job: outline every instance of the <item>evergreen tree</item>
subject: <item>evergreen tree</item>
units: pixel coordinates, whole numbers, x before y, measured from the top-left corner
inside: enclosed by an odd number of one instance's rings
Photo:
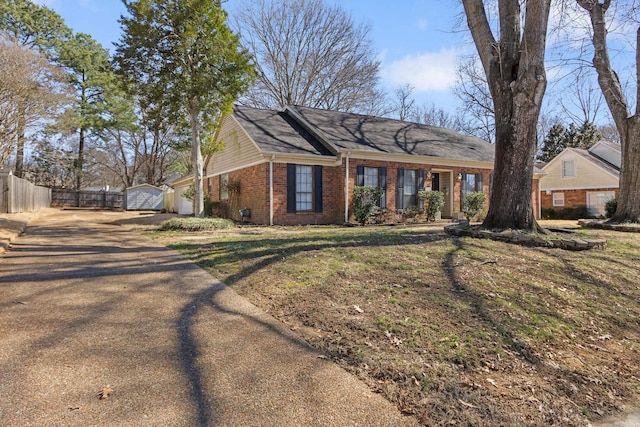
[[[120,19],[124,34],[117,45],[116,60],[123,70],[132,72],[140,82],[159,88],[166,102],[166,115],[177,122],[186,119],[190,125],[191,135],[192,162],[195,181],[195,215],[203,216],[203,160],[201,142],[205,136],[211,135],[222,113],[230,110],[235,99],[248,88],[254,74],[248,56],[240,47],[238,37],[231,32],[226,22],[227,14],[222,8],[220,0],[134,0],[125,2],[129,16]]]
[[[586,120],[579,128],[572,122],[567,129],[562,125],[557,123],[552,126],[544,140],[543,145],[537,157],[539,161],[547,162],[551,160],[559,154],[566,148],[570,147],[572,148],[589,149],[597,142],[601,140],[602,136],[594,124]]]

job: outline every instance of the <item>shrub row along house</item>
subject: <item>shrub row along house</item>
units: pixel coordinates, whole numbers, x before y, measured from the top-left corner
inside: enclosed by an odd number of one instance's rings
[[[464,194],[479,190],[489,195],[494,161],[494,147],[485,141],[442,128],[377,117],[294,106],[289,106],[281,111],[258,109],[236,106],[234,112],[223,117],[217,136],[224,148],[208,159],[205,173],[207,189],[218,213],[241,221],[241,213],[249,216],[252,223],[273,225],[334,224],[349,222],[353,218],[351,210],[352,194],[354,186],[378,186],[384,190],[379,205],[392,214],[407,212],[420,206],[418,191],[426,187],[445,193],[445,203],[442,209],[442,218],[458,218]],[[537,193],[537,178],[533,188]]]
[[[599,217],[604,215],[606,202],[617,197],[619,185],[619,177],[621,161],[621,149],[619,144],[605,141],[600,141],[588,150],[573,148],[567,148],[541,168],[544,174],[540,180],[540,189],[541,207],[547,216],[551,216],[552,211],[565,211],[576,210],[574,217]]]

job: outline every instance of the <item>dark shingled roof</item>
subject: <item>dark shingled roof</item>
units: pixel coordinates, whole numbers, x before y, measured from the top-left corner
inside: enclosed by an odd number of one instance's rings
[[[270,110],[258,109],[240,106],[235,106],[234,116],[263,152],[272,153],[306,154],[317,155],[334,155],[290,117],[286,113]]]
[[[303,118],[316,127],[328,138],[329,142],[340,149],[381,153],[406,154],[452,159],[494,162],[494,146],[480,138],[461,135],[457,132],[449,129],[378,117],[346,113],[296,106],[291,108],[298,112]]]
[[[333,155],[332,151],[344,150],[377,153],[403,154],[435,157],[447,159],[494,162],[494,148],[491,144],[476,137],[465,136],[449,129],[377,117],[296,106],[289,107],[283,112],[236,106],[234,116],[264,153],[306,154],[328,156]],[[314,134],[320,135],[326,140],[324,143],[309,132],[296,120],[296,114],[305,120]]]

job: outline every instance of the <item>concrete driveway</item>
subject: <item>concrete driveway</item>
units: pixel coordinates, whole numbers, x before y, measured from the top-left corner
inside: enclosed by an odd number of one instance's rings
[[[414,425],[415,421],[398,413],[397,409],[354,377],[320,356],[279,324],[178,253],[161,246],[119,221],[127,214],[106,212],[54,211],[31,221],[23,236],[12,242],[12,249],[0,258],[0,425],[5,426],[353,426],[391,426]]]

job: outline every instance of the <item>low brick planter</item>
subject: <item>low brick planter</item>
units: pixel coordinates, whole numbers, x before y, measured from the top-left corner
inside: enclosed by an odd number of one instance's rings
[[[484,238],[527,246],[534,247],[543,247],[577,251],[596,249],[602,250],[606,249],[607,240],[603,239],[585,239],[574,237],[564,237],[560,236],[550,237],[541,237],[537,235],[531,235],[517,231],[511,230],[496,232],[472,226],[464,225],[450,225],[444,227],[445,233],[461,237],[465,236],[479,238]]]
[[[577,222],[581,227],[590,228],[610,230],[616,231],[640,233],[640,224],[611,224],[603,221],[582,219]]]

